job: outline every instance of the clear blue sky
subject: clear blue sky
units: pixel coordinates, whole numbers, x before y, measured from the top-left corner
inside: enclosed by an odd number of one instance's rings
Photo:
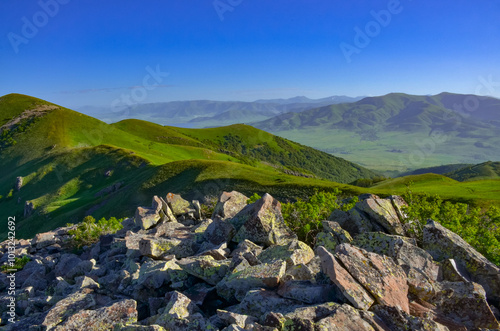
[[[110,105],[122,96],[135,93],[134,100],[146,102],[199,99],[250,101],[261,98],[290,97],[300,95],[316,98],[334,95],[380,95],[392,92],[403,92],[415,94],[433,94],[445,91],[460,93],[476,93],[480,77],[500,82],[500,0],[471,1],[467,0],[336,1],[330,0],[200,0],[100,1],[53,0],[29,1],[5,0],[0,2],[0,95],[14,92],[32,95],[72,108],[87,105]],[[500,97],[500,83],[493,87],[481,89],[481,93]],[[159,83],[149,76],[147,68],[167,73],[156,77]],[[377,23],[371,12],[391,14],[381,16],[382,23]],[[356,39],[356,28],[369,36]],[[145,81],[149,90],[141,89]]]

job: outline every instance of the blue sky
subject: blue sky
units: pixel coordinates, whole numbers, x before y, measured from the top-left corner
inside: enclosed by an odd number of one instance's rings
[[[99,1],[51,0],[31,1],[5,0],[0,3],[0,95],[14,92],[32,95],[72,108],[88,105],[113,105],[128,98],[135,102],[149,102],[200,99],[249,101],[262,98],[292,97],[299,95],[317,98],[333,95],[381,95],[392,92],[402,92],[414,94],[435,94],[443,91],[488,94],[500,98],[500,0],[469,1],[401,0],[360,1],[280,0],[201,0]],[[488,87],[480,88],[481,80],[491,81]]]

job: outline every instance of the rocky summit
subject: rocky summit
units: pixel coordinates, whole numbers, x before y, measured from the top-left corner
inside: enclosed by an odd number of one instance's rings
[[[181,196],[169,193],[164,197],[153,197],[151,206],[138,207],[134,217],[124,220],[123,229],[112,235],[101,236],[98,242],[77,251],[71,247],[70,228],[60,228],[48,233],[41,233],[31,240],[16,240],[16,257],[28,256],[31,260],[15,274],[16,323],[8,323],[8,274],[0,273],[0,310],[3,329],[8,330],[338,330],[499,330],[500,270],[458,236],[430,219],[419,242],[407,236],[402,222],[404,201],[399,197],[382,198],[372,195],[362,195],[354,207],[346,212],[337,210],[326,220],[312,247],[300,241],[284,222],[280,203],[269,194],[247,206],[247,197],[238,192],[223,192],[210,219],[203,215],[198,201],[185,201]],[[8,243],[1,244],[0,264],[8,260]]]

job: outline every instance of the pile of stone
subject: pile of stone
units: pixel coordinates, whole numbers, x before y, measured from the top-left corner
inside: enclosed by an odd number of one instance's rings
[[[253,204],[247,204],[247,197],[235,191],[222,193],[210,219],[203,217],[199,203],[170,193],[165,198],[154,196],[151,208],[138,207],[134,217],[124,221],[124,228],[114,235],[102,236],[97,243],[76,254],[67,246],[70,241],[67,227],[40,234],[30,241],[17,241],[16,255],[32,258],[24,268],[16,273],[16,324],[6,324],[5,330],[471,330],[499,328],[500,270],[455,234],[433,221],[426,224],[420,245],[406,235],[402,221],[404,201],[399,197],[382,198],[364,194],[349,212],[334,211],[317,236],[315,248],[302,243],[284,223],[279,202],[267,194]],[[0,311],[3,323],[7,323],[7,274],[0,274]],[[7,261],[7,243],[3,242],[0,263]]]

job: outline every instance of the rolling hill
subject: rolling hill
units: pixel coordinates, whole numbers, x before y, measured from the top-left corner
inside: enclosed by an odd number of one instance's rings
[[[470,165],[454,171],[449,172],[445,174],[446,176],[459,181],[468,181],[490,179],[500,179],[500,162],[495,162],[489,161],[487,162],[475,165]]]
[[[169,127],[138,120],[126,120],[110,125],[96,119],[46,101],[18,94],[10,94],[0,98],[0,166],[2,170],[0,181],[0,213],[1,217],[16,216],[18,238],[32,236],[36,233],[81,220],[84,215],[91,214],[97,218],[114,216],[119,217],[131,216],[138,205],[149,205],[151,195],[172,192],[181,193],[190,198],[202,199],[207,196],[219,194],[223,190],[236,189],[245,193],[268,192],[278,197],[300,196],[319,188],[329,190],[340,188],[346,192],[360,192],[357,188],[337,183],[377,175],[369,170],[339,158],[290,141],[246,125],[235,125],[211,129],[185,129]]]
[[[492,155],[498,156],[493,161],[500,161],[500,100],[494,98],[444,93],[432,96],[418,96],[399,93],[393,93],[384,96],[376,97],[369,97],[353,103],[346,103],[316,108],[297,113],[290,112],[251,125],[278,135],[324,151],[344,157],[349,160],[392,176],[420,168],[444,164],[460,163],[473,164],[490,160]]]

